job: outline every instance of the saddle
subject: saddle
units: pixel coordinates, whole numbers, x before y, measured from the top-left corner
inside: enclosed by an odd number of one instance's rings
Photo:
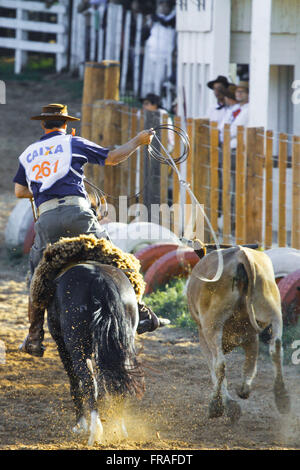
[[[114,266],[122,270],[128,278],[133,286],[138,302],[140,302],[144,293],[146,284],[140,271],[140,262],[134,255],[124,252],[109,241],[104,238],[99,239],[92,235],[80,235],[79,237],[69,238],[61,238],[58,242],[48,245],[43,254],[42,259],[35,270],[30,287],[30,297],[34,306],[38,308],[47,308],[55,292],[55,280],[69,268],[79,263],[88,262],[97,262]]]

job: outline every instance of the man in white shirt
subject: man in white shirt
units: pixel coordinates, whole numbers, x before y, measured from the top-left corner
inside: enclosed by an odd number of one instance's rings
[[[227,88],[228,88],[229,84],[228,79],[224,76],[219,76],[215,79],[207,83],[208,88],[209,88],[213,91],[217,101],[217,104],[213,106],[208,110],[207,114],[207,118],[211,121],[220,123],[224,117],[225,112],[226,110],[225,106],[224,93]]]
[[[233,84],[230,84],[224,93],[225,109],[224,117],[223,118],[218,126],[220,134],[219,137],[220,143],[223,143],[224,133],[224,124],[232,124],[240,110],[240,106],[237,101],[235,95],[236,90],[237,86]]]
[[[249,82],[241,81],[237,86],[235,93],[235,97],[239,105],[239,112],[237,112],[235,117],[232,122],[230,131],[231,135],[231,148],[236,150],[237,142],[237,127],[242,126],[246,127],[248,125],[249,115]]]

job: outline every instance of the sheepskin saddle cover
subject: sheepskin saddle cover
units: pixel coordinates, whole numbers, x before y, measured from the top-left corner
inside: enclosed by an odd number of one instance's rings
[[[43,254],[43,256],[33,275],[30,287],[30,295],[33,305],[39,308],[47,308],[55,292],[55,280],[60,273],[72,264],[87,261],[93,261],[114,266],[124,271],[134,288],[138,302],[142,298],[145,288],[145,283],[140,272],[140,262],[134,255],[124,252],[105,238],[98,239],[93,235],[82,235],[72,238],[61,238],[58,242],[48,245]]]

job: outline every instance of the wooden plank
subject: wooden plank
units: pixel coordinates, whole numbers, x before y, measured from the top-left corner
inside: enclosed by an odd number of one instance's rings
[[[300,250],[300,136],[293,136],[292,162],[292,183],[293,187],[292,194],[292,229],[291,246],[296,249]]]
[[[168,165],[162,164],[160,168],[160,204],[167,204],[168,202],[168,185],[169,167]],[[161,142],[164,148],[168,150],[168,131],[164,129],[162,129],[161,134]],[[162,118],[162,125],[166,125],[168,121],[168,117],[165,113]],[[163,155],[167,158],[168,158],[163,149],[161,147],[161,151]]]
[[[194,193],[200,204],[202,204],[207,217],[210,218],[209,209],[210,202],[209,195],[209,188],[208,183],[210,180],[210,163],[209,140],[209,120],[205,119],[195,119],[195,139],[194,156],[195,154],[193,169],[193,181]],[[210,232],[207,226],[205,228],[205,242],[209,242],[209,236]]]
[[[130,119],[130,109],[128,105],[122,105],[121,109],[121,140],[122,144],[126,143],[130,138],[130,124],[131,126]],[[130,160],[126,160],[125,162],[121,163],[121,174],[120,187],[120,191],[122,195],[129,195],[129,186],[128,182],[129,174],[129,164]]]
[[[140,204],[143,203],[143,197],[144,179],[144,153],[142,149],[140,149],[139,152],[139,189],[140,195],[139,193],[138,201]],[[141,112],[140,115],[139,119],[140,119],[139,123],[139,127],[140,131],[145,129],[144,117],[144,113]]]
[[[246,149],[247,161],[246,184],[246,193],[247,197],[246,204],[246,243],[255,243],[262,244],[262,205],[263,183],[263,173],[264,161],[263,144],[264,140],[263,133],[263,128],[247,128],[247,145]]]
[[[244,244],[245,242],[245,199],[246,164],[245,153],[245,128],[242,126],[237,126],[237,138],[236,161],[236,172],[235,179],[236,183],[235,206],[235,236],[237,244]]]
[[[135,152],[135,153],[131,155],[130,160],[129,172],[130,178],[130,195],[132,195],[136,193],[136,181],[137,159],[137,152]],[[138,125],[137,108],[132,108],[131,121],[131,127],[130,138],[132,138],[136,136],[138,129]]]
[[[230,125],[225,123],[224,130],[223,144],[222,167],[222,176],[223,180],[222,189],[222,202],[223,224],[223,242],[227,244],[231,243],[231,197],[230,193],[231,177],[231,159],[230,136]]]
[[[172,200],[173,204],[180,204],[180,185],[177,174],[176,175],[173,171],[173,191]],[[178,157],[179,154],[180,156],[181,147],[180,138],[176,133],[175,135],[174,142],[174,146],[172,154],[173,159],[174,158]],[[190,175],[192,172],[192,161],[190,157],[189,158],[189,163],[187,166],[187,181],[191,183],[192,183],[192,179],[190,179]],[[175,116],[174,119],[174,125],[178,127],[182,126],[181,125],[181,117],[179,116]],[[191,122],[190,124],[189,130],[191,133]],[[179,172],[180,171],[180,167],[178,167]]]
[[[16,18],[7,18],[1,17],[0,20],[0,28],[21,29],[24,31],[44,32],[51,33],[58,33],[56,34],[66,33],[66,28],[64,24],[50,23],[46,22],[32,21],[19,20]]]
[[[286,246],[286,173],[287,157],[287,153],[288,137],[286,133],[279,133],[279,159],[278,163],[279,169],[279,188],[278,211],[279,215],[278,224],[278,246],[282,247]]]
[[[272,223],[273,201],[273,131],[269,130],[266,133],[266,153],[265,176],[265,236],[264,245],[265,249],[270,249],[272,246]]]
[[[54,5],[49,8],[46,8],[45,3],[25,0],[27,1],[21,0],[0,0],[0,7],[11,9],[17,9],[19,8],[23,10],[36,11],[38,11],[48,13],[65,13],[66,11],[66,6],[64,5]]]
[[[19,49],[27,51],[51,53],[61,53],[65,52],[65,47],[60,44],[55,43],[39,42],[22,40],[18,40],[13,38],[5,38],[1,37],[0,40],[0,47],[5,48],[15,49]]]
[[[218,228],[218,211],[219,189],[218,161],[219,159],[219,139],[218,122],[210,122],[210,222],[214,231],[217,232]],[[212,237],[210,241],[213,241]]]

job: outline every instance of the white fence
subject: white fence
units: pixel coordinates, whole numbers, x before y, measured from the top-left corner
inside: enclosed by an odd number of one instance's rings
[[[0,27],[15,30],[15,38],[0,37],[0,48],[15,49],[15,73],[20,73],[27,60],[27,52],[51,53],[56,55],[56,71],[60,72],[67,64],[68,34],[68,22],[67,7],[65,4],[55,5],[47,9],[44,3],[24,0],[0,0],[0,7],[10,9],[16,10],[15,18],[10,18],[0,17]],[[56,35],[56,42],[44,42],[28,40],[28,32],[36,32],[51,33]],[[41,21],[34,21],[28,20],[29,12],[38,12],[55,14],[57,19],[56,23]]]
[[[78,14],[77,8],[80,0],[74,0],[73,10],[70,66],[73,71],[79,69],[81,78],[83,74],[85,61],[119,60],[121,65],[120,90],[122,96],[128,89],[136,96],[150,92],[160,95],[162,87],[162,77],[167,78],[171,73],[171,66],[172,56],[170,52],[169,64],[163,65],[158,54],[156,63],[151,71],[152,83],[148,87],[149,77],[144,77],[142,73],[143,66],[147,61],[147,47],[143,48],[142,30],[145,19],[142,14],[133,15],[130,10],[125,11],[121,5],[115,4],[101,5],[97,8],[92,7]],[[170,110],[172,100],[170,87],[166,85],[166,96],[163,103]]]

